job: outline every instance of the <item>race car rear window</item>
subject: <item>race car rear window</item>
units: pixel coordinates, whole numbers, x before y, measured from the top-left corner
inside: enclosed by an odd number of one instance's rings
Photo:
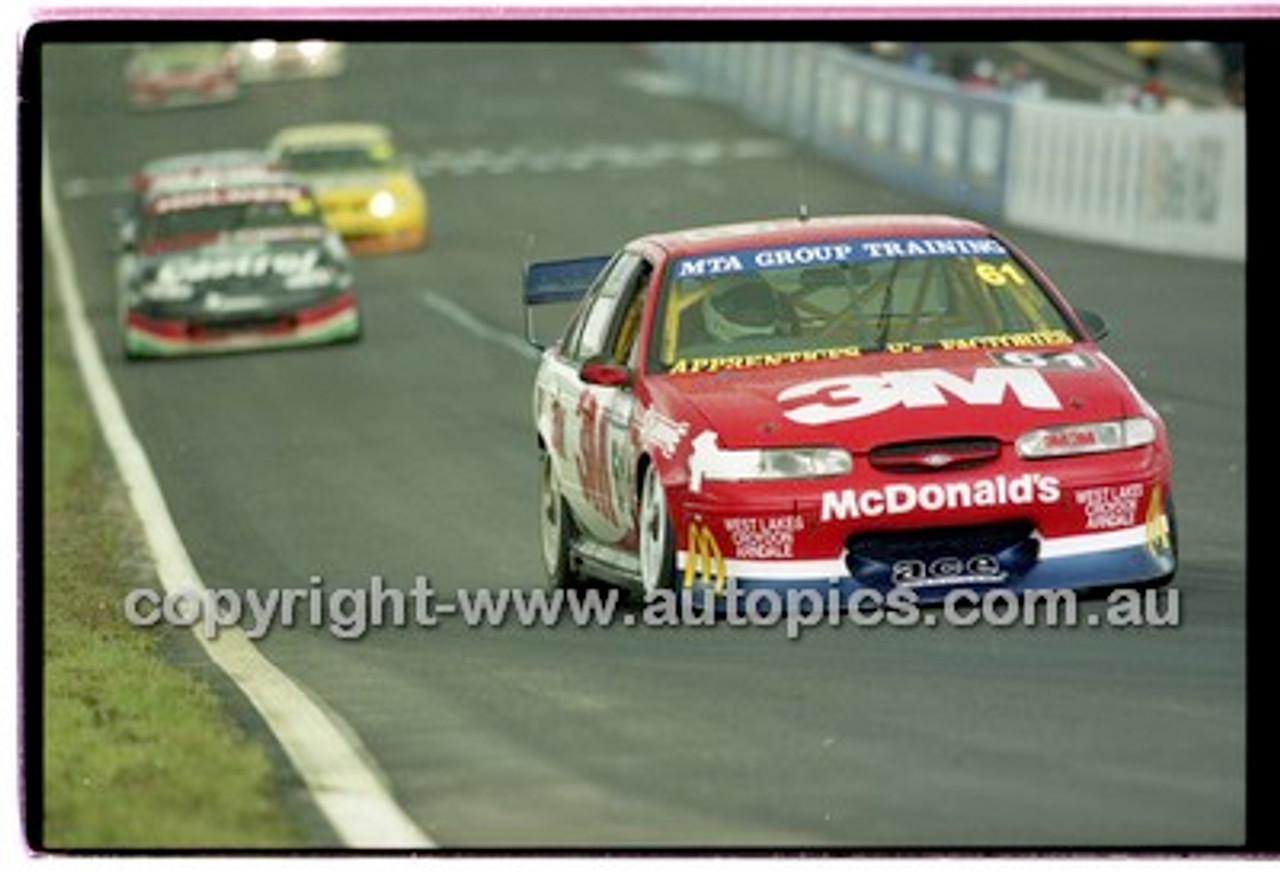
[[[759,248],[678,258],[669,265],[650,350],[652,370],[679,372],[728,365],[775,365],[777,355],[816,353],[834,357],[937,348],[1044,346],[1067,344],[1076,339],[1070,323],[1027,268],[996,239],[982,238],[903,238],[884,240],[859,240]],[[761,361],[725,363],[725,358],[756,358]]]

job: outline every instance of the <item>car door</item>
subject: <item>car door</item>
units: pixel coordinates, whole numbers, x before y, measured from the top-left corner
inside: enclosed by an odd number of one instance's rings
[[[577,525],[594,538],[609,544],[621,544],[634,529],[636,441],[631,432],[635,401],[628,375],[635,369],[635,345],[644,293],[651,276],[651,265],[637,253],[620,252],[597,280],[563,353],[564,365],[558,379],[559,392],[557,421],[562,428],[565,457],[561,462],[562,488]]]

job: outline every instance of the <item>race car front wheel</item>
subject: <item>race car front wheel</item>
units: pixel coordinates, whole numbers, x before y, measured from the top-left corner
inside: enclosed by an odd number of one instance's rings
[[[674,552],[674,530],[668,509],[664,490],[656,468],[649,466],[642,482],[639,510],[639,557],[642,586],[646,597],[656,591],[662,590],[671,591],[674,587],[675,557]]]
[[[580,583],[581,577],[574,568],[571,554],[574,532],[571,515],[565,503],[551,453],[544,448],[540,452],[540,528],[544,566],[552,588],[573,589]]]

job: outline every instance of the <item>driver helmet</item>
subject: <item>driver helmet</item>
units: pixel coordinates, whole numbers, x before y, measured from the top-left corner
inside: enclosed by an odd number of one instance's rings
[[[770,336],[776,334],[782,324],[783,316],[777,295],[765,280],[757,275],[735,280],[701,301],[702,315],[707,334],[721,343],[729,343],[753,336]]]

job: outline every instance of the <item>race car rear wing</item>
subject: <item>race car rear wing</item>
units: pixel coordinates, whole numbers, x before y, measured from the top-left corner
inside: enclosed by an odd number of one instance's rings
[[[596,278],[610,260],[611,256],[592,257],[564,260],[529,263],[525,267],[523,279],[523,297],[526,319],[526,339],[536,347],[542,347],[535,339],[532,308],[536,306],[580,300],[587,292]]]

